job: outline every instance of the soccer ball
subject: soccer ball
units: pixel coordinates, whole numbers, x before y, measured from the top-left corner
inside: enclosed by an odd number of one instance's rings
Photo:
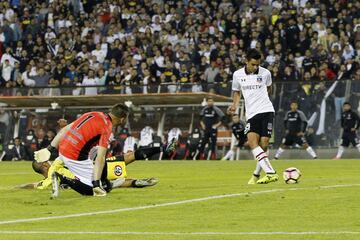
[[[289,167],[291,168],[287,168],[283,173],[283,177],[285,181],[285,183],[290,184],[298,183],[299,180],[301,176],[301,174],[300,170],[294,167]]]

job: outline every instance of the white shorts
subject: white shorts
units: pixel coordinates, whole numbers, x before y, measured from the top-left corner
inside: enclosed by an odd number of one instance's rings
[[[80,161],[67,158],[59,154],[59,158],[63,161],[66,167],[83,183],[92,187],[93,172],[94,166],[93,161],[89,159],[87,160]]]

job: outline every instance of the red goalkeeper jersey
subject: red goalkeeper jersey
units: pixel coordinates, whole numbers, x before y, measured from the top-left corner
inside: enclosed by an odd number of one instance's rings
[[[60,142],[59,147],[59,153],[65,157],[70,159],[77,160],[87,160],[89,152],[91,148],[97,145],[107,148],[109,143],[111,132],[112,134],[112,124],[110,116],[104,113],[100,112],[90,112],[84,114],[74,122],[70,129],[66,132],[63,138]]]

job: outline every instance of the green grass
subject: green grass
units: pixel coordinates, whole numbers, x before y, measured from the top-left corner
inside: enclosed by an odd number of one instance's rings
[[[128,240],[137,239],[248,239],[252,240],[269,238],[276,239],[360,239],[360,234],[335,234],[337,232],[360,232],[360,178],[360,160],[343,160],[339,161],[323,160],[313,161],[309,160],[273,161],[274,166],[281,173],[286,167],[297,166],[303,174],[300,184],[287,185],[282,181],[273,184],[249,186],[247,181],[255,165],[255,161],[236,161],[230,162],[208,161],[186,161],[136,162],[128,167],[129,177],[158,177],[161,181],[156,187],[141,189],[115,189],[106,198],[83,197],[70,190],[61,191],[59,199],[50,200],[50,190],[13,190],[14,185],[41,180],[41,176],[32,173],[30,162],[0,162],[0,222],[17,219],[47,217],[151,205],[226,194],[247,193],[240,196],[209,200],[176,205],[98,215],[9,224],[0,224],[0,239],[124,239]],[[252,232],[330,232],[334,234],[322,235],[176,235],[99,235],[89,234],[73,235],[25,234],[5,234],[4,231],[16,231],[75,232],[83,231],[98,232],[149,232],[172,233],[213,232],[229,233]],[[321,189],[320,186],[346,185],[349,184],[359,184],[354,186]],[[266,190],[274,190],[274,192],[263,192]]]

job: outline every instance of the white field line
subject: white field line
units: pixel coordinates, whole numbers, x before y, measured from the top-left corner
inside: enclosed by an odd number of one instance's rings
[[[314,231],[306,232],[86,232],[80,231],[82,232],[62,231],[28,231],[0,231],[0,234],[19,235],[23,234],[25,235],[29,234],[38,235],[94,235],[168,235],[187,236],[206,235],[210,236],[223,235],[233,236],[238,235],[360,235],[360,232],[348,231],[319,232],[312,232]]]
[[[134,211],[141,210],[163,207],[186,204],[190,203],[201,202],[217,199],[231,198],[249,195],[261,194],[278,192],[291,191],[310,190],[327,189],[340,188],[351,187],[355,187],[360,186],[360,184],[349,184],[345,185],[336,185],[324,186],[301,188],[273,189],[260,191],[239,193],[220,195],[216,195],[207,197],[191,199],[173,202],[164,203],[156,204],[125,208],[120,208],[116,209],[99,211],[73,214],[56,216],[45,217],[31,218],[20,219],[10,220],[4,220],[0,221],[0,225],[21,223],[28,222],[43,221],[59,219],[65,219],[69,218],[89,216],[107,214],[112,214],[122,212]]]

